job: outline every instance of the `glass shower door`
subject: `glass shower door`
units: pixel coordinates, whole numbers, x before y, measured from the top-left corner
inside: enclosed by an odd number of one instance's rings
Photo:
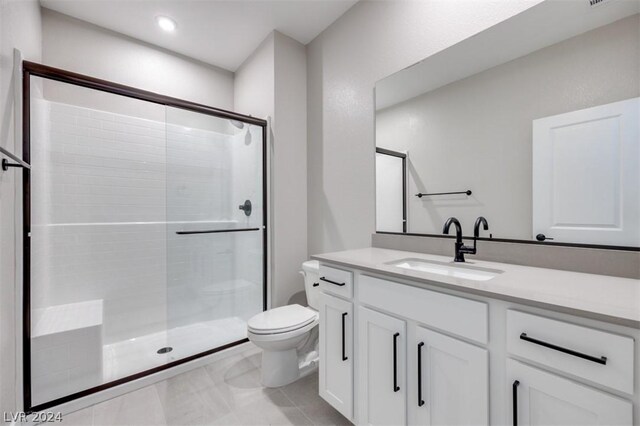
[[[226,119],[182,109],[167,107],[166,113],[167,157],[166,174],[167,260],[167,310],[168,334],[166,351],[167,361],[181,359],[206,352],[213,352],[225,346],[246,339],[246,324],[249,318],[264,309],[265,279],[265,261],[263,127],[246,122]]]
[[[25,324],[28,334],[24,347],[30,358],[25,379],[25,406],[39,409],[56,404],[72,395],[84,395],[91,390],[164,365],[164,359],[155,350],[167,345],[166,237],[165,106],[37,77],[30,77],[30,83],[34,88],[29,97],[31,172],[29,196],[31,205],[29,274],[25,277],[25,290],[30,296],[24,309],[30,314],[30,323]]]
[[[43,410],[171,367],[246,340],[246,321],[266,307],[265,121],[220,110],[25,61],[24,123],[29,126],[23,142],[23,156],[32,169],[23,176],[23,297],[24,410]]]

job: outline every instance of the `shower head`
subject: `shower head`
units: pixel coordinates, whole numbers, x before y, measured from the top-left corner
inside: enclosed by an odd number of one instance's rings
[[[244,122],[236,120],[230,119],[230,123],[235,127],[239,129],[243,129],[245,124]]]

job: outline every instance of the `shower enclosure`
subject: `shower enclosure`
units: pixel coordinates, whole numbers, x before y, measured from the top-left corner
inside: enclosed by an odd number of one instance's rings
[[[252,117],[197,104],[29,62],[23,62],[23,158],[32,168],[23,170],[24,320],[24,393],[25,411],[37,411],[162,370],[246,341],[246,320],[266,308],[267,247],[266,220],[266,121]]]

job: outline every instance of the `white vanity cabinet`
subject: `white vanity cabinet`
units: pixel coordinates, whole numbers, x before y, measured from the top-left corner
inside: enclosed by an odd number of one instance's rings
[[[407,338],[405,321],[393,317],[361,306],[358,311],[359,316],[358,325],[358,346],[359,350],[358,365],[360,378],[358,399],[360,418],[358,423],[374,425],[406,424],[407,381],[406,376],[406,346]]]
[[[488,354],[487,350],[414,324],[368,308],[360,307],[358,325],[359,348],[358,367],[360,374],[358,401],[360,417],[360,423],[374,425],[403,424],[428,425],[488,425]],[[407,334],[409,326],[413,332]]]
[[[321,295],[319,304],[320,312],[320,337],[319,393],[322,397],[347,418],[351,419],[353,415],[353,367],[354,363],[353,354],[353,303],[325,293]]]
[[[508,381],[506,385],[511,389],[510,417],[514,426],[572,425],[590,426],[603,425],[632,425],[632,404],[628,401],[592,388],[510,359],[507,362],[507,373]]]
[[[410,424],[423,425],[487,425],[489,421],[488,400],[488,350],[461,341],[422,327],[418,326],[415,333],[415,338],[409,346],[409,355],[416,358],[414,374],[416,378],[415,398],[410,398],[409,404]]]
[[[320,395],[355,424],[378,425],[634,425],[640,420],[639,379],[636,356],[640,330],[516,303],[438,287],[431,282],[417,282],[399,277],[388,278],[385,274],[330,264],[321,266],[330,280],[345,285],[327,284],[323,289],[320,317]]]

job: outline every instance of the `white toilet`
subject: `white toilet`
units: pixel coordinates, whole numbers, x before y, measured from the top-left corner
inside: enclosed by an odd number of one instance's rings
[[[319,294],[317,285],[318,281],[319,265],[318,261],[308,261],[303,263],[301,272],[305,281],[305,290],[309,307],[294,304],[271,309],[256,315],[248,321],[248,339],[263,350],[262,361],[262,384],[267,387],[279,387],[291,383],[317,369],[318,353],[318,327],[319,315],[317,311]]]

